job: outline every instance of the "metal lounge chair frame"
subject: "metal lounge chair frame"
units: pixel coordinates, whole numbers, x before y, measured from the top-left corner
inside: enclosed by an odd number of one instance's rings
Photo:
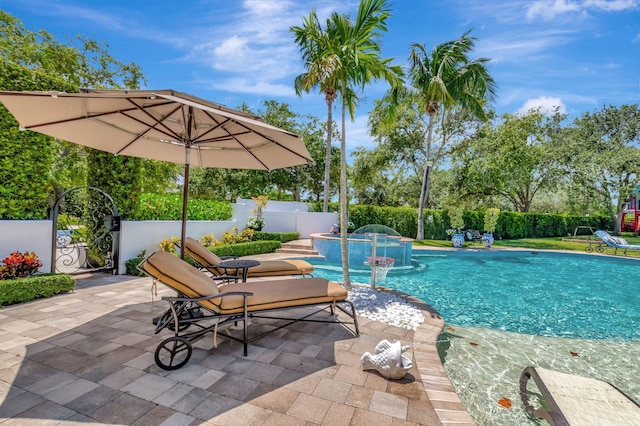
[[[634,245],[630,244],[624,239],[620,237],[616,237],[612,236],[606,231],[602,230],[598,230],[593,233],[600,238],[607,246],[614,248],[614,255],[617,254],[617,250],[620,249],[624,250],[624,255],[627,255],[627,249],[636,250],[640,250],[640,245]]]
[[[225,270],[218,266],[220,261],[230,259],[238,259],[238,257],[231,256],[219,257],[203,246],[196,240],[190,237],[186,237],[184,244],[184,251],[194,262],[195,266],[202,270],[210,273],[215,277],[222,277],[222,279],[235,278],[232,270],[228,276]],[[303,260],[263,260],[259,266],[249,269],[248,273],[249,277],[272,276],[284,276],[289,275],[306,277],[307,276],[311,277],[314,269],[313,265]]]
[[[209,333],[214,334],[214,345],[220,327],[232,323],[237,326],[242,321],[242,331],[240,336],[233,336],[229,330],[219,332],[225,337],[243,344],[244,355],[247,356],[249,343],[295,322],[302,321],[341,324],[355,336],[359,336],[359,328],[354,304],[347,299],[348,292],[338,284],[322,278],[304,278],[228,284],[220,289],[206,274],[184,261],[166,252],[160,251],[150,255],[137,268],[154,279],[154,285],[159,281],[178,292],[177,296],[161,298],[169,303],[169,309],[154,319],[156,334],[167,328],[174,332],[174,336],[165,339],[157,346],[154,357],[157,365],[164,370],[175,370],[185,365],[191,356],[193,343]],[[249,318],[263,318],[286,321],[267,332],[249,337],[248,322]],[[293,309],[302,307],[316,307],[310,313],[306,311],[299,316],[280,317],[265,313]],[[335,313],[336,307],[351,319],[343,322]],[[328,311],[331,316],[318,319],[316,314]],[[195,330],[189,332],[185,331],[192,326]]]
[[[595,379],[563,373],[529,365],[523,371],[520,378],[520,393],[526,413],[534,418],[542,418],[546,420],[552,425],[631,425],[640,423],[640,405],[619,389],[609,383]],[[529,401],[527,389],[527,381],[532,378],[543,398],[543,407],[535,409]]]

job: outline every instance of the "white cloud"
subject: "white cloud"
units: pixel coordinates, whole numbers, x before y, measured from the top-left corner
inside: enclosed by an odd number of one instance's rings
[[[530,5],[527,11],[527,20],[534,20],[538,17],[548,21],[556,17],[569,14],[574,15],[584,15],[592,11],[617,12],[628,10],[632,10],[640,8],[640,0],[537,0]]]
[[[352,151],[358,147],[363,147],[369,149],[375,148],[375,143],[369,134],[368,125],[368,115],[359,115],[361,116],[356,116],[353,122],[347,116],[346,127],[346,139],[347,151]],[[341,117],[337,116],[335,118],[339,126]]]
[[[552,114],[557,110],[561,113],[566,113],[566,108],[564,104],[560,98],[554,97],[550,97],[542,96],[535,99],[528,99],[522,107],[518,109],[516,113],[521,114],[525,114],[531,110],[539,109],[543,114]]]
[[[529,8],[528,8],[526,17],[529,21],[533,20],[539,16],[546,20],[551,20],[557,15],[562,15],[567,13],[580,11],[581,9],[577,3],[570,0],[541,0],[533,2]]]
[[[255,80],[246,78],[236,77],[237,78],[219,79],[212,80],[202,79],[198,80],[209,88],[217,90],[222,90],[235,93],[240,93],[251,94],[260,96],[283,97],[295,97],[295,92],[291,84],[283,84],[273,83],[267,80]]]

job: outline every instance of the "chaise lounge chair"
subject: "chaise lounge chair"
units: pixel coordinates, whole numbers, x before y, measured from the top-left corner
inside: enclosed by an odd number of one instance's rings
[[[314,269],[313,265],[303,260],[265,260],[260,262],[260,265],[253,267],[248,270],[248,277],[281,276],[290,275],[311,276]],[[198,268],[208,271],[215,276],[222,277],[226,276],[226,270],[218,266],[223,259],[222,259],[191,237],[186,237],[184,247],[185,253],[195,261]]]
[[[347,300],[348,292],[340,285],[322,278],[301,278],[230,284],[219,288],[205,273],[184,261],[164,251],[157,251],[138,266],[140,270],[154,279],[154,284],[159,281],[178,292],[177,297],[163,297],[169,304],[169,309],[154,321],[157,334],[166,327],[174,332],[174,336],[163,340],[155,350],[155,363],[163,369],[172,370],[179,368],[187,363],[192,353],[192,344],[211,331],[215,340],[220,326],[231,323],[243,322],[241,337],[233,336],[230,330],[222,336],[243,343],[245,357],[248,350],[248,343],[264,336],[266,333],[249,338],[247,321],[251,318],[265,318],[279,320],[286,320],[286,324],[271,328],[271,332],[298,321],[326,322],[353,326],[354,330],[347,327],[355,336],[359,336],[355,307],[351,301]],[[309,306],[318,307],[310,313],[308,308],[299,316],[282,318],[264,314],[268,312]],[[347,322],[341,321],[335,313],[336,307],[350,318]],[[184,331],[193,325],[196,330],[191,332]]]
[[[553,425],[640,425],[640,405],[611,384],[598,380],[554,371],[528,365],[524,370],[520,379],[520,393],[526,411],[530,416],[543,418]],[[527,382],[531,377],[534,381],[542,396],[545,408],[534,409],[529,402],[527,394]]]
[[[618,249],[624,249],[624,255],[626,255],[628,249],[635,250],[640,250],[640,245],[634,245],[630,244],[624,239],[620,237],[616,237],[612,236],[606,231],[602,230],[598,230],[593,233],[600,238],[606,245],[615,249],[613,254],[617,254]]]

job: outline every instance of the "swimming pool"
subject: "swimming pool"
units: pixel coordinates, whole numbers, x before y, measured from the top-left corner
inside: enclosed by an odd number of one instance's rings
[[[578,254],[525,251],[455,251],[427,250],[413,253],[411,267],[391,268],[383,285],[420,298],[438,310],[449,324],[471,327],[479,327],[540,336],[622,341],[640,341],[640,264],[637,260]],[[338,281],[342,280],[341,266],[314,258],[308,259],[315,267],[314,275]],[[369,283],[369,269],[354,269],[351,278],[352,282]]]

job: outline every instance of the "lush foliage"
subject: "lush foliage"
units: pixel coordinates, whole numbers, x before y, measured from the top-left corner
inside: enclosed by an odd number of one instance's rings
[[[458,207],[455,207],[448,210],[448,215],[450,219],[450,223],[454,232],[459,232],[464,226],[464,220],[463,213],[464,213],[462,209]]]
[[[75,280],[71,275],[61,274],[57,274],[53,275],[49,274],[17,279],[0,281],[0,305],[4,305],[27,302],[39,298],[44,298],[53,296],[60,293],[72,291],[75,287]]]
[[[484,224],[483,229],[487,232],[494,232],[496,228],[500,212],[500,209],[496,208],[489,208],[485,211],[484,220]]]
[[[115,203],[122,218],[128,220],[134,217],[139,208],[139,198],[141,179],[141,158],[122,156],[117,156],[107,152],[89,149],[88,167],[91,172],[87,178],[87,185],[101,189],[111,196]]]
[[[144,273],[137,269],[137,266],[146,258],[142,257],[138,257],[127,260],[125,263],[125,267],[126,273],[127,275],[138,276],[144,276]]]
[[[18,124],[4,106],[0,106],[0,161],[0,219],[42,219],[47,216],[50,181],[49,171],[53,164],[55,156],[51,138],[34,132],[19,130]],[[58,90],[75,91],[72,86],[58,79],[4,61],[0,59],[0,90]]]
[[[137,212],[133,216],[132,220],[180,220],[182,212],[182,195],[175,194],[163,195],[144,193],[140,194],[140,206]],[[194,199],[188,199],[187,214],[189,220],[227,220],[231,219],[233,212],[233,208],[230,202],[224,201],[218,201]]]
[[[240,257],[250,255],[275,252],[275,250],[281,247],[281,243],[278,241],[253,241],[248,242],[229,244],[225,244],[214,246],[209,248],[212,252],[221,257],[224,256],[235,256]]]
[[[37,272],[40,267],[42,267],[42,263],[34,252],[26,252],[22,253],[18,252],[14,252],[3,260],[3,265],[0,266],[0,280],[6,280],[26,277]]]
[[[560,123],[565,117],[558,113],[548,116],[539,111],[530,111],[526,114],[505,114],[497,120],[484,126],[457,148],[454,161],[455,191],[460,197],[475,200],[496,196],[509,203],[509,207],[517,211],[526,212],[530,210],[535,197],[543,191],[555,190],[562,176],[558,151],[561,139]]]
[[[137,64],[117,61],[107,52],[107,45],[79,35],[74,41],[75,46],[66,45],[55,40],[53,36],[44,30],[33,32],[24,28],[21,21],[0,9],[0,90],[31,90],[77,92],[79,87],[126,88],[137,88],[144,79]],[[0,107],[0,138],[3,148],[0,158],[0,179],[3,183],[0,193],[0,219],[41,219],[46,217],[47,209],[68,185],[76,185],[74,173],[83,170],[81,149],[39,134],[19,131],[17,123],[4,107]],[[117,182],[130,178],[127,174],[114,175],[114,187],[118,186]],[[122,210],[128,214],[129,204],[125,202]],[[108,170],[111,166],[108,162],[99,164]],[[122,191],[128,191],[130,187],[127,182]]]

